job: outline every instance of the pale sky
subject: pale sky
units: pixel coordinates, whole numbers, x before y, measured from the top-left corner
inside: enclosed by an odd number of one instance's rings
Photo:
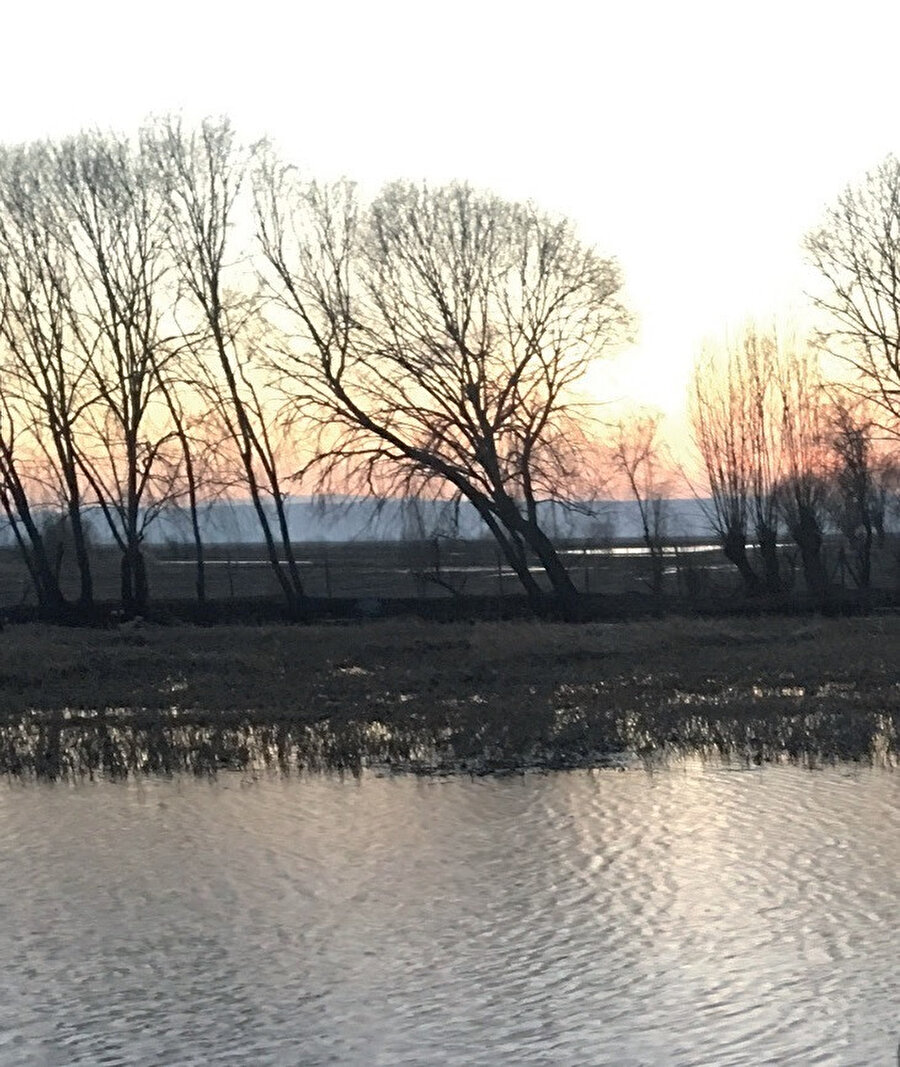
[[[896,98],[896,43],[900,36],[900,4],[884,2],[680,2],[510,3],[498,0],[381,0],[322,3],[87,0],[7,5],[0,79],[0,139],[15,141],[97,125],[131,129],[148,113],[182,109],[188,117],[228,113],[249,138],[269,133],[287,154],[314,175],[352,177],[373,189],[389,178],[466,179],[512,198],[528,198],[574,219],[582,236],[622,262],[629,302],[640,320],[638,344],[594,378],[599,397],[628,394],[635,402],[679,410],[692,360],[702,339],[745,317],[802,308],[802,237],[841,188],[900,145]]]

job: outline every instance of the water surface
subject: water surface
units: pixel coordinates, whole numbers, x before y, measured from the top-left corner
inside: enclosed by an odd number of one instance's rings
[[[900,1027],[898,893],[900,882],[900,773],[845,765],[814,771],[791,765],[739,771],[687,762],[658,772],[608,770],[480,779],[261,777],[222,773],[213,782],[183,778],[76,784],[5,783],[0,791],[0,957],[4,962],[0,1018],[0,1063],[569,1064],[893,1064]]]

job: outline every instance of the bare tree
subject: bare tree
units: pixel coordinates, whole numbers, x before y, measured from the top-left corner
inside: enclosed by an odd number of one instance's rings
[[[765,330],[750,322],[721,345],[709,347],[696,365],[691,401],[691,416],[695,441],[706,469],[712,503],[713,524],[721,537],[726,556],[737,566],[748,592],[780,593],[784,586],[778,544],[779,532],[790,495],[785,495],[789,485],[798,486],[800,453],[806,454],[808,439],[806,424],[815,395],[807,396],[798,377],[806,366],[798,355],[798,348],[790,330],[779,330],[775,323]],[[758,567],[752,562],[746,548],[751,539],[756,547]]]
[[[177,378],[178,367],[169,361],[164,372],[160,375],[159,388],[170,415],[174,435],[180,445],[180,458],[172,473],[171,483],[175,488],[171,502],[174,508],[183,512],[185,501],[195,556],[195,590],[198,603],[205,606],[207,600],[206,579],[206,555],[201,522],[201,511],[215,493],[214,479],[211,475],[211,456],[216,453],[218,443],[214,438],[207,411],[189,411],[189,407],[196,405],[197,397],[194,390],[184,388],[184,384]]]
[[[725,556],[739,571],[746,593],[754,594],[760,590],[760,581],[748,554],[751,518],[751,501],[758,478],[754,453],[754,433],[751,415],[753,405],[744,387],[744,371],[740,347],[726,347],[725,352],[708,346],[695,365],[690,395],[690,416],[693,439],[705,469],[710,501],[709,519],[721,542]]]
[[[58,232],[65,234],[75,274],[67,310],[72,337],[87,364],[94,396],[84,413],[79,462],[121,553],[122,602],[129,613],[147,609],[148,585],[142,546],[146,529],[169,499],[171,487],[157,465],[160,451],[174,442],[159,386],[159,373],[176,338],[164,328],[164,309],[171,298],[170,267],[164,239],[165,223],[156,175],[140,143],[113,135],[86,133],[51,147]]]
[[[52,617],[57,616],[64,606],[64,598],[60,589],[58,571],[53,565],[41,529],[40,521],[33,505],[33,493],[28,483],[27,461],[23,462],[18,452],[18,423],[21,412],[17,411],[16,400],[9,397],[0,388],[0,502],[29,575],[40,608]],[[24,421],[30,423],[30,414],[26,411]]]
[[[822,224],[807,236],[805,246],[809,260],[822,277],[823,285],[813,298],[817,307],[828,314],[823,327],[823,337],[831,350],[849,362],[857,372],[859,388],[888,412],[894,422],[900,415],[900,160],[891,154],[857,184],[848,186],[827,211]]]
[[[783,587],[778,548],[779,520],[779,492],[784,458],[782,448],[783,414],[776,389],[779,359],[779,333],[775,327],[766,333],[751,324],[742,331],[739,341],[740,354],[738,374],[743,400],[740,410],[747,421],[748,441],[752,461],[750,488],[751,516],[762,569],[764,588],[770,594],[778,594]]]
[[[165,118],[144,132],[144,140],[154,157],[165,192],[169,245],[178,268],[183,294],[180,309],[197,321],[186,331],[193,360],[190,369],[182,362],[179,373],[192,384],[236,451],[242,476],[258,519],[272,567],[289,608],[295,611],[304,599],[304,589],[291,541],[280,466],[278,429],[263,381],[251,361],[257,342],[252,332],[258,316],[255,293],[246,289],[247,269],[231,288],[227,283],[236,268],[247,268],[232,247],[232,233],[241,210],[241,198],[251,154],[239,145],[229,121],[205,120],[197,130],[187,132],[178,118]]]
[[[0,331],[8,357],[4,369],[5,394],[17,397],[20,415],[27,418],[32,448],[43,454],[54,484],[52,490],[66,514],[80,577],[80,602],[85,606],[93,600],[93,584],[83,516],[84,486],[79,461],[79,433],[89,396],[87,359],[76,349],[68,318],[71,302],[71,260],[48,194],[49,155],[45,145],[0,150],[0,284],[4,293]]]
[[[610,450],[610,463],[613,470],[625,480],[629,491],[637,505],[641,523],[643,540],[651,559],[651,589],[656,596],[662,594],[664,579],[664,545],[667,492],[667,483],[662,467],[662,444],[660,439],[661,415],[657,413],[636,413],[615,424]]]
[[[762,330],[749,325],[721,350],[710,350],[696,366],[691,409],[694,437],[706,467],[715,526],[721,536],[726,556],[738,567],[748,592],[778,593],[782,587],[777,537],[782,521],[799,549],[808,592],[820,601],[825,596],[827,581],[822,555],[826,485],[824,394],[816,353],[789,330]],[[761,577],[745,550],[752,530],[763,568]]]
[[[621,277],[615,264],[579,242],[568,222],[547,217],[529,205],[514,205],[459,184],[435,189],[402,183],[387,186],[369,208],[361,207],[351,184],[321,186],[266,158],[257,168],[255,189],[259,235],[275,306],[271,317],[297,335],[271,358],[293,412],[318,426],[324,461],[346,481],[354,476],[401,494],[433,485],[472,504],[536,607],[544,600],[528,560],[536,559],[564,611],[578,613],[578,592],[540,521],[540,502],[563,498],[579,471],[582,412],[572,394],[592,363],[622,341],[630,320],[618,297]]]
[[[897,476],[895,458],[884,450],[879,429],[879,416],[870,403],[842,390],[832,390],[828,420],[831,448],[835,462],[831,474],[833,491],[829,509],[832,520],[851,548],[855,559],[848,565],[853,578],[860,590],[867,590],[871,583],[872,561],[875,544],[884,542],[885,518],[889,500],[895,488]]]
[[[782,345],[778,354],[777,383],[782,415],[781,442],[783,473],[781,484],[781,505],[789,531],[800,552],[806,586],[810,595],[818,601],[824,600],[827,590],[827,575],[822,555],[827,484],[827,433],[824,404],[825,396],[816,352],[808,345],[794,341]]]

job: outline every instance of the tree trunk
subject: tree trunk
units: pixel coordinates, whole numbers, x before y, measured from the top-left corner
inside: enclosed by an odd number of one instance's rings
[[[584,603],[567,569],[561,560],[555,547],[549,538],[535,522],[522,520],[522,534],[526,542],[537,556],[549,580],[559,606],[565,618],[575,622],[583,616]]]
[[[664,582],[664,573],[665,569],[663,547],[656,539],[650,536],[645,536],[645,542],[650,553],[651,571],[651,591],[655,597],[659,597],[663,594]]]
[[[123,552],[120,561],[120,598],[123,610],[129,616],[134,612],[134,580],[130,550],[126,548]]]
[[[523,587],[533,611],[539,615],[544,605],[544,594],[530,572],[518,534],[511,530],[507,534],[501,526],[486,497],[479,493],[469,492],[468,498],[497,542],[508,564],[513,570]]]
[[[868,591],[871,583],[871,562],[874,537],[873,523],[867,518],[864,522],[864,537],[859,551],[860,561],[860,567],[859,586],[861,590]]]
[[[123,553],[121,561],[121,600],[125,614],[129,617],[146,614],[149,601],[149,588],[144,557],[139,544],[129,544]]]
[[[290,536],[283,497],[277,484],[274,469],[270,475],[270,480],[273,486],[273,498],[280,535],[288,571],[297,601],[301,601],[305,594]]]
[[[250,479],[251,499],[262,530],[269,560],[285,599],[286,605],[291,616],[296,614],[299,606],[299,597],[293,585],[285,575],[267,515],[255,481]],[[245,469],[249,470],[249,466],[245,463]]]
[[[722,539],[723,551],[726,557],[737,569],[744,583],[745,592],[749,595],[755,595],[759,590],[759,579],[750,562],[747,554],[746,539],[743,530],[729,529]]]
[[[204,547],[199,523],[197,481],[189,442],[179,411],[173,404],[168,389],[164,385],[163,390],[169,409],[174,421],[184,457],[189,499],[189,506],[192,534],[194,542],[196,566],[195,577],[195,586],[198,603],[203,607],[206,601],[205,564]]]
[[[496,524],[492,517],[491,529],[509,565],[512,569],[523,587],[532,608],[536,613],[540,613],[544,605],[545,598],[543,592],[531,573],[524,550],[520,542],[513,533],[505,534]]]
[[[58,615],[66,603],[52,566],[41,534],[33,518],[25,491],[15,472],[7,472],[3,501],[4,507],[11,521],[33,582],[40,609],[52,617]],[[27,539],[20,534],[19,523],[24,527]]]
[[[74,548],[80,579],[79,604],[86,607],[93,603],[93,583],[91,565],[79,507],[75,505],[69,509],[69,514]]]
[[[205,565],[203,544],[196,523],[196,518],[192,515],[192,520],[194,526],[195,549],[196,553],[195,588],[198,602],[201,606],[205,606],[206,602]]]
[[[764,577],[763,579],[766,592],[773,595],[779,594],[782,590],[782,585],[777,547],[777,538],[775,530],[769,527],[762,527],[757,530],[758,542]]]
[[[824,601],[827,585],[827,577],[821,554],[823,539],[815,513],[810,507],[802,505],[798,508],[797,521],[792,532],[795,541],[800,551],[805,581],[809,594],[818,602]]]

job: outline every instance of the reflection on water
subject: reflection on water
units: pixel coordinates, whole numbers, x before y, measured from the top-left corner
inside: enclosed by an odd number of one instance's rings
[[[615,546],[609,546],[591,547],[563,550],[560,554],[567,557],[597,556],[617,557],[621,556],[638,557],[649,557],[651,553],[649,548],[645,545],[639,545]],[[665,545],[660,548],[661,554],[665,556],[675,556],[716,552],[721,551],[721,544],[715,543],[690,543],[681,545]]]
[[[897,765],[900,712],[860,705],[851,692],[809,694],[797,686],[775,690],[757,686],[745,693],[701,694],[674,691],[663,701],[652,696],[629,711],[600,703],[596,686],[590,694],[561,686],[558,705],[497,712],[478,703],[447,700],[429,713],[396,713],[386,698],[385,720],[328,719],[312,722],[257,713],[253,719],[240,712],[209,713],[195,710],[34,713],[0,722],[0,773],[51,780],[100,776],[122,778],[137,774],[168,774],[187,771],[203,776],[224,769],[335,770],[358,774],[367,766],[422,773],[465,771],[476,773],[529,769],[573,769],[641,760],[658,763],[690,753],[750,765],[788,761],[814,765],[841,760],[859,760],[888,767]]]
[[[892,1064],[898,1036],[897,895],[900,860],[900,774],[842,766],[816,772],[788,765],[737,771],[684,762],[657,772],[608,770],[487,779],[353,778],[222,774],[209,783],[186,777],[78,784],[5,784],[0,790],[0,955],[4,961],[4,995],[0,1003],[0,1063],[717,1064]]]

